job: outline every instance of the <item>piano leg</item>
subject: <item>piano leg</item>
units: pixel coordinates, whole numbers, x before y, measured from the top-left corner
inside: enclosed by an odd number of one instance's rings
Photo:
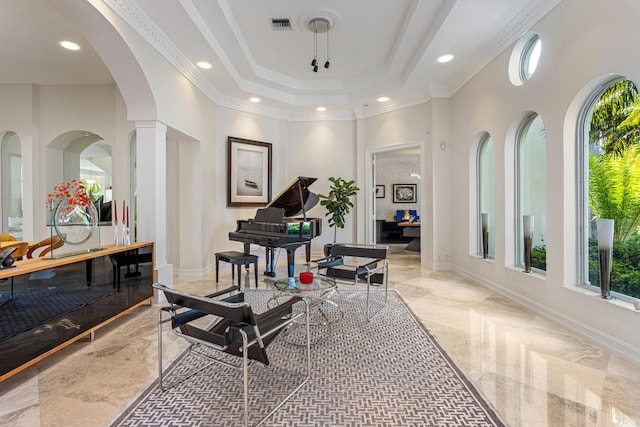
[[[294,248],[286,248],[287,254],[288,277],[294,277],[295,265],[295,251],[298,247]]]
[[[305,244],[305,252],[307,267],[309,271],[310,266],[311,254],[311,244],[310,242]]]
[[[267,247],[265,248],[266,256],[266,262],[265,264],[266,270],[264,273],[265,276],[274,277],[276,276],[275,269],[275,252],[275,248],[271,247]]]

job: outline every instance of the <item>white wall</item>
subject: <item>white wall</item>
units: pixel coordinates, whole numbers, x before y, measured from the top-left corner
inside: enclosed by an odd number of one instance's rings
[[[451,98],[453,152],[450,168],[457,172],[451,175],[452,184],[450,189],[456,209],[451,212],[455,226],[451,235],[455,266],[457,270],[524,304],[559,323],[609,347],[640,364],[640,336],[637,332],[638,313],[627,307],[599,299],[595,293],[577,289],[577,231],[575,155],[576,105],[581,105],[588,91],[582,90],[614,73],[624,74],[639,83],[640,66],[634,54],[640,31],[636,21],[640,13],[640,2],[629,0],[610,2],[565,0],[533,28],[542,39],[542,56],[536,73],[529,82],[518,88],[510,84],[507,72],[510,50],[503,53],[470,81]],[[513,264],[513,232],[515,219],[513,213],[513,145],[514,129],[529,110],[540,114],[546,126],[547,144],[547,248],[548,270],[546,276],[522,274]],[[488,131],[493,139],[495,148],[496,240],[496,261],[487,261],[469,254],[469,238],[475,231],[470,228],[469,215],[474,215],[475,207],[469,205],[470,177],[468,173],[469,158],[474,138],[481,131]]]
[[[356,169],[356,146],[355,123],[348,121],[339,121],[335,122],[290,122],[287,126],[286,173],[287,183],[299,176],[315,177],[319,179],[310,187],[315,194],[328,194],[330,185],[328,177],[340,177],[346,180],[357,180]],[[337,230],[337,242],[354,242],[356,238],[356,223],[364,212],[354,197],[354,208],[346,219],[345,228]],[[312,241],[312,249],[319,249],[326,243],[333,243],[334,229],[329,227],[325,215],[326,209],[319,204],[308,213],[309,217],[322,218],[322,235]],[[359,187],[365,189],[361,182],[355,182]]]

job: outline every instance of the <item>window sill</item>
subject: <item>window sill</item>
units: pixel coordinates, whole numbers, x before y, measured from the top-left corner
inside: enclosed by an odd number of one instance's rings
[[[546,274],[539,273],[535,271],[532,270],[531,273],[525,273],[523,267],[512,265],[508,266],[506,266],[506,269],[520,274],[522,276],[527,277],[531,277],[531,278],[536,280],[545,281],[545,283],[547,278]]]
[[[604,302],[623,309],[635,312],[640,313],[640,300],[636,300],[635,302],[625,300],[614,297],[607,299],[601,298],[599,294],[589,289],[580,286],[574,285],[568,285],[564,288],[571,291],[576,292],[589,297],[595,298]]]
[[[492,257],[486,258],[483,257],[483,256],[476,254],[472,254],[474,253],[468,255],[470,256],[470,257],[478,260],[485,261],[483,262],[495,263],[495,258],[490,258]]]

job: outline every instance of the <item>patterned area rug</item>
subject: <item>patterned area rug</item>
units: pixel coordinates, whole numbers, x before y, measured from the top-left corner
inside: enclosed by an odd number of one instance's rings
[[[366,291],[341,291],[344,318],[332,328],[329,335],[312,346],[312,379],[264,423],[269,426],[500,426],[504,425],[491,407],[452,362],[395,291],[389,291],[387,305],[367,323],[365,314]],[[165,392],[160,391],[155,381],[114,422],[111,426],[233,426],[242,424],[242,373],[222,366],[213,365],[185,382]],[[304,348],[291,343],[293,337],[282,335],[269,347],[270,367],[256,363],[250,366],[250,425],[254,425],[274,407],[280,399],[293,389],[304,373]],[[184,353],[167,370],[166,385],[178,375],[204,363],[200,358]],[[266,291],[247,291],[247,299],[255,306],[264,306]],[[374,306],[382,305],[384,292],[376,289],[373,293]],[[315,332],[316,337],[328,331],[317,325]]]
[[[115,291],[101,291],[84,290],[80,291],[37,291],[15,292],[13,299],[0,306],[0,341],[41,324],[112,294]],[[8,293],[4,293],[3,302],[8,298]]]

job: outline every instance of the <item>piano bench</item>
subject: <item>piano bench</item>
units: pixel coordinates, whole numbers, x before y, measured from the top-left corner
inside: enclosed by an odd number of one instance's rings
[[[222,261],[227,262],[232,264],[232,281],[234,278],[234,269],[233,265],[237,265],[238,275],[238,286],[242,289],[241,280],[241,267],[244,266],[249,269],[250,264],[254,264],[255,283],[258,288],[258,256],[236,251],[228,251],[224,252],[215,253],[216,263],[216,282],[218,282],[219,274],[219,262]]]

